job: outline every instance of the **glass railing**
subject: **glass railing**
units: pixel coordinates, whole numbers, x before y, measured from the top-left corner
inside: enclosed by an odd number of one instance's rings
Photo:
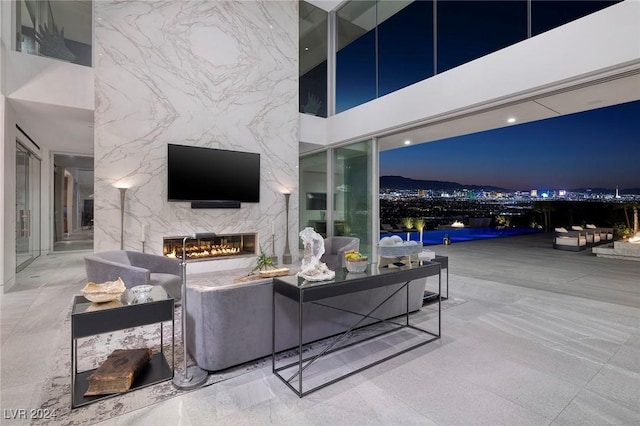
[[[480,0],[352,0],[344,4],[336,13],[337,50],[336,57],[336,114],[496,51],[610,6],[621,1],[534,0],[485,1]]]
[[[15,50],[25,53],[57,59],[85,66],[92,66],[92,14],[93,2],[89,0],[16,0],[15,4],[16,10],[16,43]]]

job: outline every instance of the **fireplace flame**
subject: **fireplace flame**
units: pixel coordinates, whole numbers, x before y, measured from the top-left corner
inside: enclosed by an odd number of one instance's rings
[[[215,257],[228,256],[237,255],[241,253],[241,248],[226,244],[208,244],[194,245],[190,245],[185,249],[187,259],[199,259]],[[182,248],[165,248],[164,256],[171,258],[182,258]]]

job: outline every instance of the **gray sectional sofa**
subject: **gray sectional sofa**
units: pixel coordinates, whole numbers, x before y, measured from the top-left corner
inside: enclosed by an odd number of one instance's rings
[[[233,276],[209,273],[188,275],[187,294],[187,341],[190,354],[201,368],[211,371],[222,370],[252,360],[271,355],[272,345],[272,279],[233,284]],[[359,319],[355,315],[317,306],[311,305],[305,308],[305,327],[302,341],[307,343],[345,331]],[[297,346],[298,309],[296,302],[282,297],[276,297],[275,313],[278,326],[276,352]],[[326,300],[325,303],[362,313],[367,312],[401,285],[374,289]],[[405,312],[406,296],[404,290],[400,292],[374,314],[387,318],[395,317]],[[411,312],[421,308],[426,279],[410,282],[409,307]]]

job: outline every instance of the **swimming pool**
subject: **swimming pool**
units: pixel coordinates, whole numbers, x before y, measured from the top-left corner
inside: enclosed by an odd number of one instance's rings
[[[440,230],[435,230],[423,231],[422,236],[422,241],[423,245],[437,245],[443,243],[443,238],[448,235],[452,243],[460,242],[504,237],[517,235],[538,233],[543,231],[539,229],[529,228],[505,228],[483,227],[477,228],[467,228]],[[400,236],[403,240],[407,240],[407,232],[399,233],[387,233],[381,234],[381,237],[395,235]],[[411,241],[419,241],[420,237],[420,233],[416,231],[409,233]]]

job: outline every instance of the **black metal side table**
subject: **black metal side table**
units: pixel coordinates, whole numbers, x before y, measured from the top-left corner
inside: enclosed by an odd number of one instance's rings
[[[172,330],[171,341],[172,360],[175,360],[175,341],[174,299],[169,297],[164,289],[159,286],[154,286],[147,299],[139,302],[130,290],[126,290],[114,306],[106,304],[94,304],[82,296],[75,296],[73,303],[71,318],[71,390],[72,398],[71,407],[74,408],[117,395],[113,394],[90,396],[83,396],[88,388],[88,378],[95,370],[78,372],[77,362],[78,356],[78,339],[87,337],[150,324],[160,323],[160,352],[153,354],[150,362],[135,380],[130,390],[136,389],[172,379],[175,368],[175,361],[170,367],[164,353],[164,335],[161,323],[171,321]]]

